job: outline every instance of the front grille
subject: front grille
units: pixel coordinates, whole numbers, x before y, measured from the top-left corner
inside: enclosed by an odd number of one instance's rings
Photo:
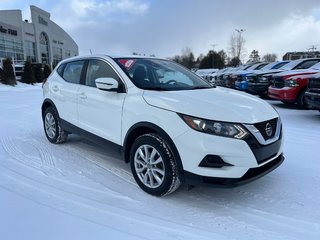
[[[249,80],[247,81],[252,82],[257,82],[257,75],[252,75],[246,78]]]
[[[255,138],[252,134],[250,134],[245,141],[248,144],[256,159],[258,164],[261,164],[267,161],[276,156],[279,152],[281,145],[282,134],[280,134],[279,139],[276,141],[270,144],[266,145],[261,145]]]
[[[275,135],[276,130],[277,126],[277,118],[276,118],[274,119],[273,119],[266,121],[254,124],[254,126],[258,129],[265,140],[267,140],[273,138]]]
[[[273,82],[273,87],[278,88],[283,88],[284,86],[284,80],[280,77],[274,77]]]
[[[309,80],[308,87],[309,89],[313,89],[316,88],[320,89],[320,79],[318,78],[312,78]]]

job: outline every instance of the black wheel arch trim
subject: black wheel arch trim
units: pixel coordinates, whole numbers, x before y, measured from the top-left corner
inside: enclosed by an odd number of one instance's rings
[[[42,119],[44,116],[43,117],[45,110],[48,106],[49,106],[54,108],[58,115],[59,117],[59,113],[54,103],[51,99],[46,98],[45,100],[44,98],[44,100],[41,107]]]
[[[178,167],[179,175],[182,177],[179,179],[183,179],[183,172],[184,174],[183,165],[180,156],[180,155],[173,141],[169,135],[160,127],[150,122],[139,122],[130,127],[130,128],[127,132],[125,137],[124,140],[123,148],[124,154],[124,158],[125,162],[129,162],[130,160],[130,150],[133,143],[136,138],[134,138],[136,130],[137,131],[139,131],[139,129],[143,130],[144,129],[149,130],[149,133],[151,132],[159,134],[159,136],[169,144],[169,147],[173,154],[175,158]],[[139,137],[142,134],[138,134]]]

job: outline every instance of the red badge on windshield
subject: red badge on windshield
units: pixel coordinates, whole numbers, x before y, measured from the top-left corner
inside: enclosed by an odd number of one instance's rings
[[[121,60],[117,60],[128,70],[130,70],[133,65],[135,64],[136,60],[132,59],[119,59]]]

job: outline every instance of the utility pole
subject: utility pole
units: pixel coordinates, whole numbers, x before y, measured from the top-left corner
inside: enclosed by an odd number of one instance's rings
[[[316,45],[311,45],[311,47],[307,49],[307,50],[311,52],[312,56],[312,57],[316,57],[316,52],[315,52],[317,48]]]

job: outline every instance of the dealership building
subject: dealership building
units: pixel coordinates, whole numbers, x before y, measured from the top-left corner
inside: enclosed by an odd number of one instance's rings
[[[50,20],[50,13],[47,12],[33,5],[30,6],[31,14],[31,20],[23,20],[21,10],[0,10],[0,58],[10,57],[16,61],[24,61],[28,60],[34,63],[40,63],[47,64],[54,66],[61,60],[69,57],[78,55],[78,47],[74,40],[60,27],[57,24]]]

